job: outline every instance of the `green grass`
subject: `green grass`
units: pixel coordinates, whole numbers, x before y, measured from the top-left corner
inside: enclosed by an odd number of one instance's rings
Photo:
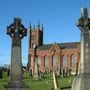
[[[71,89],[72,82],[74,77],[70,76],[71,77],[67,77],[61,78],[58,80],[60,81],[59,84],[61,89],[64,90],[71,90],[70,87]]]
[[[52,86],[53,88],[53,84],[52,80],[51,80],[49,75],[47,76],[44,77],[46,78],[42,78],[42,79],[38,81],[34,80],[33,79],[32,77],[28,78],[29,75],[28,74],[24,74],[24,80],[27,86],[28,85],[29,86],[31,90],[51,90]]]
[[[24,74],[23,77],[23,79],[27,86],[28,85],[30,89],[31,90],[52,90],[53,86],[53,81],[50,77],[50,75],[46,75],[45,77],[38,81],[33,80],[33,78],[28,76],[30,75],[28,74]],[[58,82],[61,89],[62,90],[72,90],[70,88],[72,83],[73,77],[71,76],[69,77],[58,78]],[[5,72],[3,78],[4,79],[0,79],[0,90],[3,90],[3,85],[8,82],[9,82],[9,76],[8,78]]]
[[[8,78],[6,71],[3,75],[3,79],[0,79],[0,90],[3,90],[3,85],[7,83],[8,81],[9,83],[9,76]]]

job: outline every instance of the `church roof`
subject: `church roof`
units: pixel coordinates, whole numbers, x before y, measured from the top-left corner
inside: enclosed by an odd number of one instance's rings
[[[68,43],[59,43],[49,44],[45,44],[39,47],[39,49],[40,51],[45,50],[50,50],[52,46],[56,44],[57,45],[61,48],[64,49],[74,48],[78,48],[78,47],[80,44],[80,42],[70,42]]]

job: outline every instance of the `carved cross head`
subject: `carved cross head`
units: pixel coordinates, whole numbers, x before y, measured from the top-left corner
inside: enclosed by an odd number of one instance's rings
[[[81,30],[90,30],[90,18],[88,18],[88,13],[87,8],[81,8],[81,17],[82,18],[78,19],[77,23],[77,27]]]
[[[11,36],[12,37],[16,35],[20,36],[22,38],[27,35],[27,30],[21,23],[21,19],[19,18],[14,18],[14,23],[13,23],[7,27],[7,34]]]

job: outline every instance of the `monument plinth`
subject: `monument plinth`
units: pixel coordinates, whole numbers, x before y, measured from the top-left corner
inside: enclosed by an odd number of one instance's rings
[[[80,70],[79,75],[77,75],[73,82],[72,86],[72,90],[90,90],[90,18],[88,18],[88,13],[87,8],[81,8],[81,17],[77,22],[77,26],[81,31],[81,55],[80,66]]]
[[[34,59],[33,57],[34,61],[34,68],[33,79],[35,80],[39,80],[40,78],[39,79],[38,67],[38,57],[36,55],[36,50],[35,52],[36,48],[36,45],[34,48]]]
[[[10,35],[11,39],[12,37],[12,41],[11,56],[11,60],[10,75],[10,82],[6,85],[4,86],[4,90],[28,90],[28,88],[24,83],[22,80],[22,63],[21,48],[21,39],[25,38],[23,37],[27,35],[27,31],[25,27],[21,24],[21,19],[19,18],[15,18],[14,21],[14,23],[13,23],[7,27],[7,34]]]

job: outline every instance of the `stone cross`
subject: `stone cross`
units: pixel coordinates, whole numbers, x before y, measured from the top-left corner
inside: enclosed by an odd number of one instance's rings
[[[10,87],[11,89],[10,90],[16,89],[15,90],[17,89],[18,90],[28,90],[24,88],[26,88],[26,86],[24,84],[22,80],[22,62],[21,47],[21,41],[24,37],[25,36],[27,35],[27,30],[21,23],[21,19],[19,18],[15,18],[14,21],[14,23],[13,23],[7,27],[7,34],[12,38],[12,42],[11,55],[11,61],[10,76],[10,83],[4,87],[6,89],[4,90],[9,90]]]
[[[35,64],[33,65],[35,65],[33,77],[34,80],[39,80],[39,74],[38,69],[37,58],[35,58]]]
[[[72,86],[72,90],[90,90],[90,18],[88,17],[88,13],[87,8],[81,8],[81,17],[77,22],[77,26],[81,31],[81,53],[80,57],[81,55],[80,66],[80,72],[78,76],[77,75],[73,82]]]
[[[22,68],[21,53],[21,38],[22,40],[25,35],[26,37],[26,30],[22,24],[21,23],[21,19],[15,18],[14,21],[14,23],[7,27],[7,34],[10,35],[11,39],[12,37],[12,43],[11,58],[11,73],[10,77],[11,81],[21,81],[22,79]]]

